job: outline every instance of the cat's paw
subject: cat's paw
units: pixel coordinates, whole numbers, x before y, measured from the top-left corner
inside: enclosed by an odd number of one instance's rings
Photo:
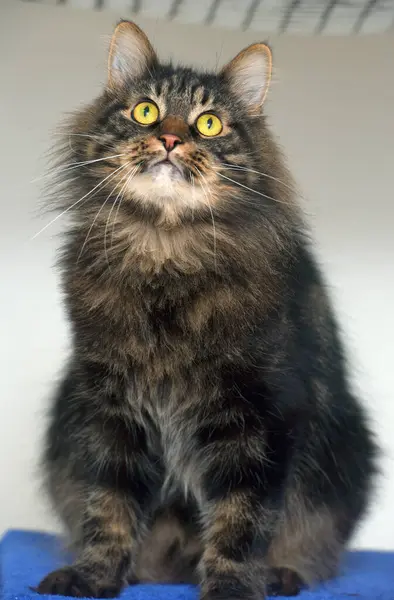
[[[105,584],[102,582],[96,582],[89,580],[75,568],[71,567],[65,567],[52,572],[46,576],[34,590],[40,594],[56,595],[83,598],[112,598],[118,596],[121,590],[122,585]]]
[[[277,568],[270,571],[269,580],[267,587],[268,596],[284,596],[289,597],[298,595],[304,586],[302,581],[296,572],[285,568]]]

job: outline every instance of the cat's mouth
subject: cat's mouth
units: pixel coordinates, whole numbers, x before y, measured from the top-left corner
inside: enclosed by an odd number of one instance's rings
[[[157,180],[164,179],[175,181],[184,180],[185,178],[184,174],[183,169],[179,166],[173,161],[168,158],[163,159],[165,160],[161,160],[152,164],[152,163],[145,168],[145,172],[151,175],[153,179]]]

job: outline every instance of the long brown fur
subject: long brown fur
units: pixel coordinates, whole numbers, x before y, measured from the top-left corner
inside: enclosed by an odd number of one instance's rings
[[[301,586],[325,579],[335,574],[341,551],[366,507],[374,466],[375,449],[363,409],[348,389],[343,351],[326,290],[307,241],[294,185],[261,111],[269,79],[271,55],[264,43],[251,46],[217,75],[160,64],[146,36],[133,24],[122,23],[116,30],[110,53],[108,86],[98,99],[71,119],[60,155],[60,185],[52,190],[55,205],[71,215],[60,258],[65,304],[71,328],[73,350],[51,411],[44,462],[48,491],[69,532],[76,552],[74,564],[49,574],[38,586],[39,593],[102,597],[115,596],[128,581],[199,582],[203,600],[262,598],[270,587],[277,593],[297,593]],[[203,113],[219,115],[223,126],[215,139],[198,132],[197,119]],[[158,120],[146,127],[135,121],[133,107],[146,100],[156,105]]]

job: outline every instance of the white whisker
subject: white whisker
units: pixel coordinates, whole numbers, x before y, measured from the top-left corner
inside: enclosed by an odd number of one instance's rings
[[[31,240],[34,240],[36,238],[44,231],[65,214],[71,210],[75,207],[81,202],[89,196],[98,188],[102,186],[108,179],[113,177],[116,173],[124,167],[123,165],[117,169],[110,174],[102,180],[91,190],[58,215],[47,224],[40,230],[32,236]]]
[[[129,176],[131,172],[135,167],[133,167],[122,179],[120,183],[122,183],[126,177],[125,182],[121,188],[115,200],[112,205],[107,218],[106,223],[104,234],[104,250],[106,258],[107,263],[110,269],[110,265],[108,257],[107,244],[106,242],[107,238],[107,232],[112,212],[113,211],[118,200],[121,194],[127,185],[129,179],[128,175]]]
[[[89,134],[75,133],[71,133],[55,132],[50,135],[60,136],[64,138],[69,137],[85,137],[90,139],[99,140],[101,141],[104,138],[98,134]]]
[[[102,204],[100,208],[97,212],[91,224],[84,241],[77,259],[78,264],[79,260],[83,253],[85,247],[87,243],[91,232],[97,219],[99,216],[102,210],[105,206],[110,197],[114,192],[118,186],[122,183],[123,179],[123,177],[112,189],[105,200]],[[125,169],[128,165],[127,162],[124,166]]]
[[[70,171],[78,167],[87,165],[114,158],[123,157],[125,153],[120,154],[108,156],[93,160],[70,163],[58,168],[53,169],[47,173],[32,180],[31,183],[34,183],[41,180],[52,176],[66,171]]]
[[[123,187],[120,192],[121,195],[118,204],[115,215],[113,220],[111,238],[111,250],[113,246],[113,241],[115,226],[118,217],[120,206],[123,200],[124,196],[124,191],[126,187],[130,181],[134,176],[138,170],[138,166],[135,166],[134,168],[130,170],[128,174],[126,174],[127,179],[124,186]],[[115,205],[117,200],[119,195],[115,201]]]
[[[288,205],[288,203],[277,199],[272,197],[268,195],[253,189],[239,182],[238,182],[219,172],[217,172],[218,175],[223,178],[230,181],[236,185],[245,189],[255,194],[257,194],[267,199],[274,201],[274,202]]]
[[[202,186],[202,190],[206,198],[207,203],[210,211],[212,222],[213,231],[214,253],[214,262],[215,272],[217,275],[217,244],[216,227],[215,223],[214,216],[211,204],[208,198],[208,195],[206,191],[205,187],[203,184],[204,182],[206,185],[206,180],[205,178],[199,169],[195,166],[195,168],[199,174],[202,180]]]
[[[193,173],[190,173],[191,183],[192,183],[192,187],[195,188],[195,179]],[[192,206],[192,221],[194,221],[194,203]]]
[[[254,173],[270,179],[275,181],[281,184],[286,187],[290,190],[293,191],[293,187],[289,185],[280,179],[270,175],[269,174],[245,167],[241,165],[233,165],[229,163],[222,163],[222,166],[223,165],[230,168],[231,169]]]

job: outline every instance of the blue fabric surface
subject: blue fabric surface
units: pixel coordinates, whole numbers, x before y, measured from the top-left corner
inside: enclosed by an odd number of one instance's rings
[[[67,562],[67,558],[62,550],[60,541],[52,535],[28,532],[12,531],[5,535],[0,547],[2,595],[2,600],[39,600],[60,599],[54,596],[40,596],[29,590],[29,586],[36,586],[44,575]],[[339,577],[313,590],[305,590],[298,596],[298,600],[394,600],[394,553],[372,552],[351,552],[345,556]],[[189,586],[138,585],[127,588],[122,594],[121,600],[197,600],[197,589]]]

